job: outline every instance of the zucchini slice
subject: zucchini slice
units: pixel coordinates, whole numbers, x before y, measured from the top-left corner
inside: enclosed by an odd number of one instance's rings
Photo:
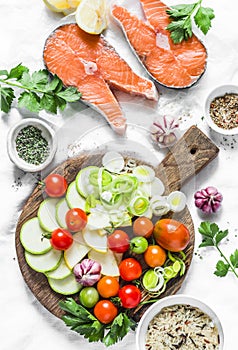
[[[39,221],[37,217],[34,217],[23,224],[23,225],[20,232],[20,239],[21,243],[25,249],[27,251],[32,254],[44,254],[48,252],[48,251],[52,249],[50,242],[46,237],[42,239],[43,235],[45,232],[41,227]]]
[[[31,254],[26,251],[25,252],[25,258],[29,266],[35,271],[44,273],[46,272],[55,270],[59,265],[61,261],[63,255],[62,251],[51,249],[50,251],[45,254],[41,255],[35,255]]]
[[[48,280],[50,287],[56,292],[65,295],[71,295],[77,293],[82,289],[82,285],[78,283],[75,279],[75,275],[71,274],[67,277],[62,279],[58,279],[48,278]]]

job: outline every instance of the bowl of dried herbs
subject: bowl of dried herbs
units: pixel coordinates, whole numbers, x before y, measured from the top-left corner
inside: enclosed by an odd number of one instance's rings
[[[7,145],[8,153],[11,160],[16,166],[25,171],[30,172],[37,172],[42,170],[50,164],[54,157],[57,147],[57,140],[55,132],[47,123],[41,120],[34,118],[25,118],[13,126],[10,130],[8,134]]]

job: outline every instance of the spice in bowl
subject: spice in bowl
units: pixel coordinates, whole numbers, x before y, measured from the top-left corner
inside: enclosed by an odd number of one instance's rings
[[[220,341],[218,329],[209,316],[197,307],[185,304],[179,304],[162,308],[160,312],[156,315],[154,317],[149,324],[146,335],[146,339],[145,350],[156,350],[179,349],[187,350],[204,349],[210,350],[211,349],[216,350],[220,349]]]
[[[18,156],[26,162],[30,164],[37,165],[42,164],[46,160],[49,155],[50,151],[48,142],[42,135],[42,131],[36,127],[32,125],[27,125],[19,131],[16,137],[16,149]]]
[[[219,127],[228,130],[238,127],[238,94],[234,93],[226,93],[225,95],[214,98],[210,104],[210,116],[214,123]]]

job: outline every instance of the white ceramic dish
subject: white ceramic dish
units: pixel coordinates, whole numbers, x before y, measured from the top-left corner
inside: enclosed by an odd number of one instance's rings
[[[213,310],[207,305],[203,302],[193,297],[181,294],[182,295],[175,295],[166,297],[162,299],[150,306],[141,319],[138,325],[136,332],[136,350],[145,350],[145,344],[146,334],[150,321],[165,307],[181,304],[185,304],[193,306],[198,308],[208,315],[216,325],[218,329],[220,340],[220,345],[219,350],[222,350],[224,345],[224,336],[222,326],[217,316]]]
[[[233,93],[238,94],[238,86],[234,85],[230,85],[229,84],[225,85],[222,85],[217,87],[213,90],[210,93],[207,98],[205,102],[205,112],[204,110],[206,120],[209,126],[215,131],[221,134],[226,135],[233,135],[238,134],[238,127],[230,129],[225,129],[220,127],[215,124],[211,117],[209,112],[211,103],[216,97],[223,96],[227,93]]]
[[[12,162],[16,164],[16,166],[25,171],[30,172],[37,172],[42,170],[48,166],[53,159],[57,148],[57,140],[55,132],[47,123],[38,119],[34,118],[27,118],[22,120],[11,128],[8,134],[7,141],[7,146],[8,154]],[[16,149],[16,138],[21,129],[30,125],[34,126],[42,131],[42,136],[48,141],[50,152],[48,156],[44,162],[38,165],[30,164],[26,162],[18,156]]]

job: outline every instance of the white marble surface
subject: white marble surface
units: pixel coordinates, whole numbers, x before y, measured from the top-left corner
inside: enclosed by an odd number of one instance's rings
[[[216,187],[225,195],[221,212],[207,218],[218,223],[222,229],[229,228],[229,241],[221,246],[228,255],[238,248],[237,228],[237,207],[236,198],[238,186],[237,167],[238,137],[223,137],[210,131],[202,118],[204,102],[207,94],[214,86],[225,83],[238,83],[238,41],[237,18],[238,4],[236,0],[218,1],[204,0],[204,5],[213,7],[216,15],[212,29],[203,40],[207,48],[209,58],[206,73],[195,87],[185,91],[177,92],[161,89],[162,95],[158,107],[139,99],[129,98],[124,94],[118,95],[130,125],[126,144],[137,140],[137,135],[141,130],[135,124],[144,127],[149,126],[157,110],[179,114],[186,121],[183,125],[185,130],[190,124],[197,124],[220,148],[219,156],[193,180],[183,188],[188,198],[188,204],[192,214],[196,230],[196,251],[201,238],[197,230],[200,222],[205,219],[196,209],[193,202],[193,192],[210,184]],[[30,113],[17,110],[15,105],[9,115],[2,114],[0,118],[0,153],[1,157],[0,184],[1,194],[0,207],[1,219],[0,242],[0,276],[1,350],[38,350],[42,349],[75,350],[79,348],[86,350],[95,349],[104,349],[102,345],[90,344],[78,335],[68,330],[61,321],[57,319],[41,306],[26,286],[20,272],[16,256],[14,241],[15,226],[23,204],[31,192],[37,180],[35,176],[26,174],[14,167],[8,158],[6,148],[6,137],[10,126],[23,117],[29,117]],[[21,62],[34,70],[43,68],[42,51],[46,37],[59,23],[62,17],[47,10],[42,1],[13,0],[7,1],[0,0],[0,69],[9,68]],[[179,292],[194,296],[209,304],[219,316],[224,329],[225,339],[225,350],[236,350],[238,342],[237,321],[238,309],[238,280],[231,274],[224,278],[218,278],[213,275],[215,264],[219,257],[213,249],[206,249],[200,252],[203,258],[195,255],[185,282]],[[115,138],[109,128],[99,115],[90,110],[82,112],[82,105],[70,107],[59,117],[40,115],[51,122],[59,132],[60,144],[55,161],[48,170],[71,154],[73,147],[67,148],[75,142],[83,148],[88,148],[90,138],[86,131],[101,126],[93,132],[98,135],[98,140],[91,141],[90,147],[96,147]],[[121,39],[116,42],[117,49],[139,73],[143,71],[129,51],[117,28],[112,26]],[[135,335],[132,331],[125,339],[111,348],[135,350]],[[151,150],[151,146],[146,138],[142,138],[142,148]],[[159,159],[163,158],[164,151],[157,151],[155,156]],[[116,36],[109,34],[109,38],[113,41]],[[167,3],[182,3],[176,0]],[[141,113],[137,114],[138,108],[139,104]],[[125,141],[117,141],[121,145]]]

